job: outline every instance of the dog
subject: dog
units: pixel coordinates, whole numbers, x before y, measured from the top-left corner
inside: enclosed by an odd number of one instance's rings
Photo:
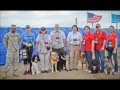
[[[92,68],[91,73],[93,73],[94,74],[99,72],[98,67],[98,60],[97,59],[93,59],[92,62]]]
[[[40,61],[39,56],[37,55],[33,55],[32,60],[32,68],[31,66],[32,75],[38,74],[37,75],[40,73],[38,66],[38,63],[36,62]]]
[[[104,69],[105,73],[106,74],[110,74],[111,76],[114,72],[113,63],[112,65],[112,60],[107,57],[105,64],[105,71]]]
[[[81,63],[82,65],[81,70],[83,69],[84,63],[87,70],[88,66],[87,60],[85,54],[86,53],[80,52],[80,55],[79,55],[81,59]]]
[[[66,67],[66,52],[64,51],[62,51],[59,57],[59,61],[61,61],[61,68],[63,71],[63,67],[66,71],[68,71]]]
[[[50,57],[52,68],[51,67],[52,71],[53,74],[54,70],[54,65],[55,67],[55,71],[58,72],[57,69],[57,64],[59,57],[57,53],[55,52],[51,52]]]

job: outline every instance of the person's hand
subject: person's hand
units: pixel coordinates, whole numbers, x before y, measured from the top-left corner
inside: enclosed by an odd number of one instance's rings
[[[113,53],[116,54],[116,48],[114,48]]]
[[[25,43],[25,46],[27,47],[31,46],[29,44]]]
[[[64,47],[64,51],[66,51],[66,47]]]
[[[50,52],[52,52],[52,49],[50,49]]]
[[[101,50],[104,50],[104,47],[102,47]]]
[[[37,56],[39,54],[37,49],[36,52]]]
[[[78,49],[79,53],[81,50],[80,46]]]
[[[68,47],[68,52],[70,52],[70,47]]]

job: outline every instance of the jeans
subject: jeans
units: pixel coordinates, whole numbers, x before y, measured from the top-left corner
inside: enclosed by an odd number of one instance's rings
[[[87,57],[88,65],[88,70],[92,70],[92,52],[90,51],[84,51],[85,53],[86,59]]]
[[[112,56],[113,54],[114,64],[115,64],[114,68],[115,72],[118,72],[118,62],[117,57],[117,53],[113,53],[113,49],[112,51],[108,51],[108,58],[112,60]]]
[[[98,66],[99,70],[104,70],[104,60],[105,62],[104,50],[95,50],[95,57],[98,61]]]

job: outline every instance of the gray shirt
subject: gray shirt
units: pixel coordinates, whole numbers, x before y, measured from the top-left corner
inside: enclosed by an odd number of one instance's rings
[[[60,29],[57,33],[54,29],[53,31],[51,31],[50,35],[52,42],[52,47],[56,49],[58,49],[64,47],[64,43],[63,40],[66,39],[65,33],[61,30]]]

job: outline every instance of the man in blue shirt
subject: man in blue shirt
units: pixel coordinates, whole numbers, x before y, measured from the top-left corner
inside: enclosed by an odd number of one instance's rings
[[[31,74],[31,67],[32,63],[31,65],[31,60],[33,49],[33,47],[35,39],[35,35],[31,32],[30,31],[30,27],[28,24],[26,27],[26,32],[21,35],[22,47],[23,48],[27,50],[28,58],[24,59],[24,71],[25,69],[24,74],[24,75],[28,74],[26,73]]]

